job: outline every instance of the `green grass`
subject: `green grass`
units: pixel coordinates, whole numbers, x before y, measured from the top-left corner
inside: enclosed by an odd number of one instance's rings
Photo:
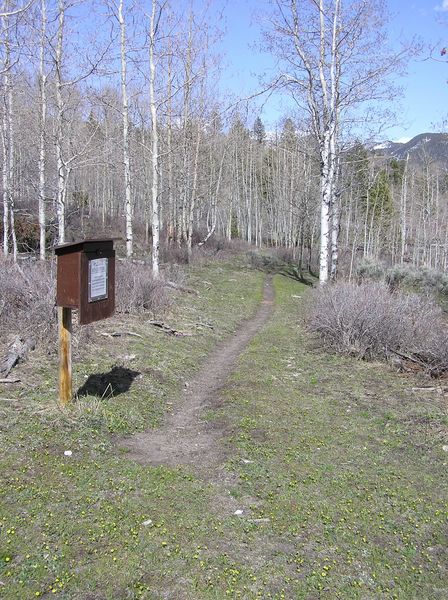
[[[2,416],[0,567],[0,598],[17,599],[56,597],[80,600],[143,598],[216,599],[225,598],[359,598],[440,599],[448,597],[446,549],[447,515],[446,455],[441,445],[448,418],[443,396],[418,396],[412,389],[416,382],[385,367],[330,355],[318,350],[303,331],[302,299],[307,293],[305,286],[284,277],[276,276],[276,310],[271,320],[245,351],[223,395],[223,406],[206,414],[208,420],[226,424],[229,480],[203,481],[187,468],[144,467],[133,463],[113,445],[113,436],[157,425],[177,392],[217,341],[232,332],[240,320],[253,314],[261,296],[262,274],[230,265],[215,265],[192,270],[189,285],[199,290],[200,297],[182,295],[175,312],[165,320],[179,329],[195,333],[193,337],[171,338],[140,321],[117,319],[145,337],[131,339],[118,351],[137,354],[130,367],[143,373],[125,394],[101,401],[90,397],[61,415],[54,407],[55,360],[34,365],[35,386],[22,389],[14,402],[0,401]],[[118,342],[96,337],[103,345],[101,352],[93,345],[88,356],[74,362],[78,386],[87,374],[108,370],[116,361]],[[195,327],[198,322],[213,323],[214,329]],[[101,331],[120,329],[104,322]],[[240,518],[234,515],[235,506],[244,510]],[[66,449],[74,451],[72,457],[63,456]]]
[[[203,268],[193,268],[189,274],[189,285],[199,292],[200,296],[178,295],[176,310],[164,318],[176,329],[193,332],[193,337],[176,338],[168,336],[144,322],[148,317],[135,319],[119,317],[97,325],[101,331],[134,330],[144,338],[108,339],[97,335],[93,344],[77,351],[74,361],[75,389],[83,383],[86,375],[109,371],[119,355],[136,354],[129,367],[143,374],[125,394],[103,399],[88,397],[76,402],[66,411],[59,411],[55,403],[57,372],[56,357],[42,357],[21,368],[21,377],[33,381],[18,392],[8,389],[0,392],[0,407],[2,416],[0,474],[0,597],[23,599],[56,593],[65,598],[103,598],[154,597],[147,591],[162,589],[166,578],[177,580],[176,570],[170,568],[170,575],[166,575],[166,555],[171,552],[176,561],[196,562],[197,536],[204,529],[201,504],[208,495],[204,485],[187,472],[158,468],[143,468],[130,462],[113,444],[113,435],[127,433],[157,425],[172,400],[217,341],[231,334],[241,321],[253,314],[261,299],[263,275],[259,272],[232,265],[218,264]],[[141,525],[150,517],[155,526]],[[212,325],[213,329],[196,325],[205,322]],[[72,457],[64,456],[64,450],[72,450]]]
[[[297,295],[306,292],[286,279],[276,278],[278,310],[276,316],[243,356],[227,395],[227,403],[223,411],[232,422],[236,452],[230,468],[237,472],[241,481],[239,493],[258,499],[256,516],[269,518],[268,532],[288,547],[287,553],[266,560],[263,570],[268,581],[262,597],[313,598],[448,598],[446,549],[447,535],[447,502],[446,457],[439,434],[447,425],[446,403],[417,397],[411,390],[415,383],[408,377],[399,377],[380,364],[362,363],[316,351],[303,331]],[[265,533],[251,536],[253,548],[262,545]],[[280,572],[282,585],[274,583]],[[244,465],[243,458],[252,462]]]

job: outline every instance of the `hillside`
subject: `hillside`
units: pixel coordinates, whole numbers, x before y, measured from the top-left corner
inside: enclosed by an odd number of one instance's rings
[[[448,133],[423,133],[416,136],[406,143],[401,143],[389,141],[375,145],[372,149],[378,154],[385,155],[398,160],[406,160],[408,156],[411,163],[415,165],[423,165],[427,163],[435,163],[444,167],[448,167]]]

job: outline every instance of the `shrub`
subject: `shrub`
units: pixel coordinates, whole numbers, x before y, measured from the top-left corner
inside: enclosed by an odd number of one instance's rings
[[[271,249],[270,254],[278,260],[286,265],[293,265],[297,263],[297,260],[295,259],[293,250],[291,248],[279,247],[277,248]]]
[[[386,359],[398,355],[418,363],[431,375],[438,375],[448,369],[448,334],[441,310],[432,300],[421,295],[395,291],[391,292],[387,284],[367,282],[359,285],[348,283],[339,283],[322,287],[313,292],[313,300],[309,310],[309,328],[321,337],[327,346],[337,351],[364,359],[379,358]]]
[[[408,267],[401,265],[396,265],[386,270],[384,274],[384,280],[389,286],[392,290],[399,288],[405,284],[412,285],[412,278],[411,273]]]
[[[358,280],[374,280],[378,281],[383,279],[385,275],[385,267],[382,263],[369,259],[363,259],[359,264],[356,269],[356,273]]]
[[[37,222],[32,219],[31,217],[15,214],[15,220],[14,229],[16,237],[18,249],[19,252],[37,252],[39,248],[40,238],[39,226]],[[0,226],[0,237],[3,237],[3,224],[1,221]],[[46,243],[49,244],[50,241],[48,233],[47,236]]]
[[[252,251],[247,252],[247,257],[250,265],[255,268],[265,270],[269,272],[272,271],[277,271],[285,266],[284,260],[275,253],[269,253],[258,251]]]
[[[165,244],[161,245],[160,250],[160,258],[162,263],[173,263],[186,265],[189,261],[188,252],[186,245],[180,246],[176,244]]]
[[[381,263],[366,259],[361,262],[356,270],[358,281],[366,281],[370,280],[377,281],[383,280],[393,289],[402,288],[413,289],[428,295],[435,294],[439,294],[448,296],[448,275],[443,272],[425,267],[417,268],[407,265],[397,265],[387,268]]]
[[[187,278],[184,270],[179,264],[173,263],[170,263],[163,265],[162,273],[165,280],[166,281],[172,282],[180,286],[185,286]]]
[[[117,261],[116,282],[116,307],[118,312],[127,313],[133,313],[145,311],[149,311],[154,316],[162,316],[171,307],[172,303],[171,297],[166,287],[162,278],[153,278],[151,269],[149,265],[132,261]]]
[[[5,340],[9,334],[17,334],[23,337],[31,337],[39,344],[47,345],[50,339],[54,339],[53,334],[56,328],[55,291],[55,262],[42,263],[34,260],[29,260],[19,266],[14,264],[11,260],[2,258],[0,262],[0,339]]]
[[[12,336],[18,335],[23,338],[32,338],[40,349],[57,351],[57,312],[55,304],[56,290],[55,261],[43,262],[31,259],[16,265],[12,260],[0,258],[0,343],[7,345]],[[170,295],[162,280],[154,280],[150,266],[128,262],[117,261],[116,303],[118,312],[133,313],[148,311],[153,316],[163,315],[171,306],[172,302]],[[74,327],[74,350],[81,344],[87,341],[92,332],[91,327]],[[182,276],[180,270],[173,267],[172,278],[179,282]]]
[[[433,293],[435,292],[444,295],[448,295],[448,277],[445,273],[427,268],[422,268],[422,269],[413,271],[409,277],[410,281],[417,287],[426,293]]]

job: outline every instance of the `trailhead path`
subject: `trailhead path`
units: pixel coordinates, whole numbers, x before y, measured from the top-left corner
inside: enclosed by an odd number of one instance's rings
[[[263,300],[254,317],[243,323],[234,335],[220,343],[208,357],[198,373],[191,381],[186,383],[185,388],[179,399],[174,402],[174,412],[167,416],[161,428],[151,429],[120,441],[120,447],[128,450],[127,457],[142,464],[176,466],[181,465],[194,465],[196,469],[203,472],[221,465],[225,460],[225,448],[223,442],[225,435],[224,427],[216,423],[207,423],[203,417],[205,411],[220,406],[220,390],[225,386],[229,376],[232,372],[240,355],[254,337],[262,328],[269,318],[273,310],[274,300],[274,291],[271,277],[266,277],[264,285]]]

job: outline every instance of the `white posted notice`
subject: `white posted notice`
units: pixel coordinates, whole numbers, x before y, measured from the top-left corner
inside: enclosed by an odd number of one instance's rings
[[[108,258],[100,258],[98,259],[93,259],[88,261],[89,267],[89,302],[91,302],[108,298]]]

